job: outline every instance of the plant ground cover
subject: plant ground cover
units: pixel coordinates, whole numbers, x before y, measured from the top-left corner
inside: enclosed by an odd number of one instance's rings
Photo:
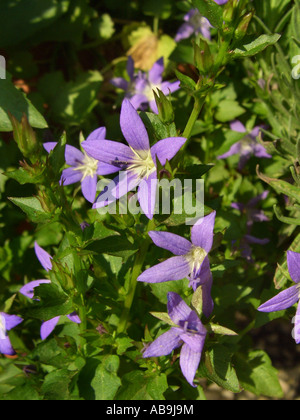
[[[223,399],[299,399],[300,287],[300,100],[300,0],[123,0],[0,0],[0,400],[134,400],[173,401]]]

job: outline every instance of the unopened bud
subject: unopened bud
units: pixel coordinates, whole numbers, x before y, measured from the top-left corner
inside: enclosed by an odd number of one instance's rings
[[[161,121],[166,124],[170,124],[175,121],[173,120],[175,119],[173,107],[171,102],[164,94],[161,90],[157,89],[157,91],[153,90],[156,103],[158,110],[158,115]]]
[[[214,61],[210,48],[207,42],[206,41],[201,39],[199,45],[195,43],[194,44],[194,57],[195,65],[199,71],[200,75],[201,74],[207,75],[213,67]]]
[[[13,135],[16,142],[20,150],[24,157],[28,158],[32,161],[36,160],[35,158],[37,154],[39,148],[35,133],[29,123],[27,116],[24,113],[20,123],[12,114],[8,114],[13,128]]]
[[[234,35],[236,40],[238,41],[244,38],[246,34],[250,23],[254,14],[254,12],[252,11],[244,15],[235,31]]]

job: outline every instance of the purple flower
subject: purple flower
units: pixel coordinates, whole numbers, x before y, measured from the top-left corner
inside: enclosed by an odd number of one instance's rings
[[[39,246],[37,242],[35,242],[34,247],[36,255],[43,268],[47,271],[50,271],[52,268],[52,261],[51,263],[52,258],[44,249]]]
[[[9,315],[3,312],[0,312],[0,354],[10,355],[14,355],[16,353],[15,352],[12,346],[9,338],[7,332],[8,331],[20,324],[23,320],[23,319],[15,315]]]
[[[212,26],[208,20],[200,13],[198,9],[191,9],[184,17],[184,22],[179,28],[177,33],[175,37],[175,42],[179,42],[184,39],[186,39],[193,35],[201,34],[205,38],[210,40],[211,38],[210,29]]]
[[[247,227],[249,230],[252,226],[254,222],[260,222],[269,221],[269,219],[262,210],[257,209],[257,206],[259,202],[267,198],[269,191],[265,191],[262,193],[255,197],[250,200],[246,204],[240,203],[233,203],[232,202],[231,207],[236,209],[240,211],[242,213],[246,214],[247,218]]]
[[[81,186],[82,192],[87,201],[93,203],[96,195],[97,181],[97,175],[107,175],[115,172],[115,168],[99,162],[87,154],[70,145],[66,145],[65,152],[65,159],[70,168],[64,169],[62,173],[61,182],[64,185],[70,185],[74,183],[81,182]],[[106,135],[106,129],[102,127],[93,132],[86,140],[86,142],[90,142],[104,140]],[[43,145],[48,153],[54,149],[57,144],[56,142],[48,142]]]
[[[184,376],[191,386],[196,387],[193,383],[201,358],[202,352],[205,342],[207,331],[201,322],[196,312],[192,311],[179,295],[173,292],[168,292],[168,302],[167,306],[169,315],[172,321],[176,326],[160,336],[152,343],[147,347],[143,354],[143,358],[150,357],[156,357],[168,355],[175,349],[182,346],[180,354],[180,366]]]
[[[245,165],[252,155],[253,155],[259,158],[272,158],[272,156],[267,153],[265,148],[261,144],[257,142],[256,138],[257,138],[260,132],[261,127],[257,126],[248,134],[244,125],[240,121],[236,120],[230,124],[231,130],[242,133],[247,133],[244,138],[236,143],[230,148],[228,152],[224,154],[217,157],[219,159],[224,159],[236,154],[240,154],[240,160],[238,166],[239,170],[243,169]]]
[[[138,200],[143,211],[149,219],[153,218],[156,199],[157,181],[157,176],[156,157],[162,165],[165,165],[167,160],[171,160],[183,145],[186,141],[186,138],[178,137],[167,138],[159,141],[154,146],[150,148],[149,138],[145,127],[140,117],[128,99],[124,99],[121,110],[120,121],[121,130],[129,146],[125,145],[121,143],[108,140],[102,140],[86,141],[81,144],[89,155],[103,163],[115,168],[115,172],[120,170],[120,173],[110,185],[110,199],[104,198],[106,195],[106,191],[102,192],[97,199],[93,207],[98,208],[103,207],[108,204],[123,196],[138,186]]]
[[[253,262],[251,249],[250,245],[253,244],[265,245],[271,241],[267,238],[262,239],[254,237],[250,234],[254,222],[260,222],[269,221],[269,219],[262,210],[257,209],[257,206],[260,201],[266,199],[270,191],[264,191],[263,193],[249,200],[247,204],[239,203],[232,203],[231,207],[238,210],[246,215],[247,219],[247,223],[246,224],[247,228],[247,232],[241,240],[240,243],[241,254],[243,258],[247,259],[249,262]]]
[[[172,233],[154,231],[148,232],[155,245],[170,251],[176,256],[171,258],[146,270],[138,277],[138,281],[149,283],[157,283],[188,278],[191,285],[195,291],[199,286],[202,286],[203,302],[203,312],[206,317],[210,316],[213,310],[213,301],[211,297],[212,277],[208,255],[212,247],[213,241],[213,232],[216,213],[214,210],[211,214],[201,219],[192,227],[191,234],[191,242],[184,238]]]
[[[134,74],[134,64],[133,59],[129,56],[127,67],[127,71],[131,81],[129,82],[122,78],[115,78],[110,81],[115,86],[122,89],[126,92],[125,97],[129,100],[136,110],[140,109],[144,111],[150,106],[151,110],[158,115],[158,111],[153,91],[160,90],[166,95],[170,93],[174,92],[180,88],[180,82],[178,81],[171,83],[167,81],[163,82],[164,62],[163,56],[156,62],[148,73],[139,71],[137,74]]]
[[[296,285],[293,286],[281,292],[276,296],[263,304],[258,308],[259,311],[264,312],[274,312],[284,310],[290,307],[299,302],[300,298],[300,254],[292,251],[287,251],[287,262],[289,274]],[[298,345],[300,342],[300,305],[298,305],[296,316],[294,319],[295,325],[293,336]]]
[[[28,283],[22,287],[19,291],[21,294],[30,299],[34,299],[34,288],[39,286],[42,284],[50,284],[52,281],[45,279],[39,279],[41,280],[36,280]],[[52,268],[52,261],[51,263],[52,257],[48,253],[35,242],[35,249],[36,255],[44,269],[49,272]],[[42,340],[46,339],[51,333],[54,329],[60,319],[60,315],[50,320],[43,322],[41,326],[41,332],[40,330]],[[81,321],[77,314],[74,312],[66,316],[72,321],[79,324]],[[1,328],[1,321],[0,326]]]

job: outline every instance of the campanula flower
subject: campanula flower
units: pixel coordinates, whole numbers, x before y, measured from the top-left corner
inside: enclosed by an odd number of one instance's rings
[[[9,315],[3,312],[0,312],[0,354],[11,355],[15,355],[15,352],[11,344],[7,331],[9,331],[13,328],[20,324],[23,320],[23,319],[15,315]]]
[[[152,231],[148,233],[155,245],[172,252],[175,256],[146,270],[138,277],[138,281],[149,283],[157,283],[188,278],[191,285],[195,291],[199,286],[202,286],[203,300],[203,312],[205,316],[209,317],[213,310],[213,302],[211,297],[212,277],[208,256],[213,244],[213,232],[215,221],[216,212],[214,211],[210,214],[201,219],[191,228],[191,242],[184,238],[175,234],[167,232]]]
[[[267,238],[262,239],[254,237],[251,233],[252,227],[255,222],[266,222],[270,220],[261,209],[260,211],[257,207],[260,201],[264,200],[268,195],[270,191],[264,191],[264,192],[255,197],[250,200],[245,204],[236,202],[231,204],[231,207],[238,210],[247,217],[246,228],[247,228],[246,233],[240,241],[241,256],[246,259],[250,262],[253,262],[252,255],[251,244],[265,245],[271,241]]]
[[[259,158],[271,158],[273,157],[269,154],[267,152],[263,145],[262,145],[257,141],[257,137],[259,136],[261,128],[260,126],[256,126],[249,134],[246,128],[240,121],[236,120],[230,124],[231,130],[242,133],[247,134],[243,138],[232,146],[229,151],[224,154],[217,157],[219,159],[224,159],[236,154],[240,154],[240,161],[239,159],[238,169],[242,170],[252,155]]]
[[[115,172],[120,171],[120,174],[111,182],[111,197],[110,201],[105,198],[105,190],[100,194],[93,207],[98,208],[103,207],[138,187],[138,200],[143,211],[148,218],[152,220],[154,212],[156,199],[157,181],[157,176],[156,157],[160,161],[161,165],[165,165],[167,160],[171,160],[180,149],[186,141],[186,138],[180,137],[174,137],[168,138],[158,141],[155,145],[150,148],[149,138],[145,127],[140,117],[135,109],[128,99],[124,99],[121,110],[120,121],[121,129],[128,145],[110,140],[102,140],[86,141],[82,143],[82,146],[89,155],[101,162],[115,168]]]
[[[127,70],[130,80],[129,82],[122,78],[115,78],[110,81],[115,86],[122,89],[126,92],[125,97],[129,100],[136,110],[140,109],[145,112],[149,106],[154,113],[158,114],[158,111],[153,91],[161,90],[166,96],[176,91],[180,88],[180,81],[173,82],[163,81],[164,63],[163,57],[158,60],[148,72],[139,71],[136,75],[134,72],[134,64],[133,59],[129,57],[127,66]]]
[[[81,182],[81,186],[82,192],[87,201],[93,203],[96,195],[97,181],[97,175],[107,175],[112,173],[116,170],[109,165],[101,163],[87,154],[84,150],[83,152],[72,146],[66,144],[65,155],[66,164],[70,166],[69,168],[63,170],[61,178],[61,183],[66,186],[79,182]],[[86,142],[105,139],[106,133],[106,129],[102,127],[93,132],[93,136],[86,139]],[[57,144],[56,142],[48,142],[43,145],[48,153],[54,149]]]
[[[284,310],[290,307],[299,302],[300,298],[300,254],[292,251],[287,251],[287,260],[288,270],[290,275],[292,279],[295,284],[289,288],[281,292],[276,296],[263,304],[258,308],[259,311],[264,312],[274,312]],[[300,305],[298,304],[295,320],[294,337],[297,344],[300,344]]]
[[[205,38],[210,40],[211,38],[210,30],[212,26],[207,18],[206,18],[200,13],[198,9],[195,8],[190,10],[184,17],[184,23],[180,27],[175,37],[175,41],[178,42],[184,39],[186,39],[193,35],[201,34]],[[229,0],[214,0],[217,4],[221,5],[225,4]]]
[[[179,295],[173,292],[168,292],[168,302],[167,306],[169,316],[176,327],[173,327],[168,331],[160,336],[152,343],[147,347],[143,354],[143,358],[164,356],[169,354],[175,349],[181,346],[180,359],[180,365],[182,373],[190,385],[196,387],[193,382],[201,359],[202,352],[205,342],[207,331],[201,322],[195,311],[191,310],[187,304],[182,299]]]
[[[36,255],[41,264],[46,271],[50,271],[52,268],[52,261],[51,263],[52,257],[48,253],[35,242],[34,246]],[[28,283],[23,286],[19,291],[21,294],[30,299],[34,299],[34,288],[39,286],[42,284],[49,284],[52,282],[47,279],[40,279]],[[42,340],[46,339],[51,333],[54,329],[58,322],[61,316],[59,316],[42,323],[40,332]],[[82,322],[81,321],[77,314],[74,312],[66,316],[72,321],[78,324]]]

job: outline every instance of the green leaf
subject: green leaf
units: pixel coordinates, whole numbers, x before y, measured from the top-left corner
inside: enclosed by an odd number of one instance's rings
[[[172,0],[144,0],[143,8],[143,12],[147,15],[154,16],[161,19],[167,19],[171,16],[173,5],[173,4]]]
[[[121,235],[114,231],[114,234],[102,239],[94,241],[85,248],[86,250],[91,251],[97,254],[107,254],[121,257],[126,258],[134,254],[138,251],[138,245],[130,242],[127,238],[125,234]]]
[[[219,103],[219,104],[216,111],[215,116],[216,119],[221,122],[228,122],[233,120],[240,116],[246,112],[244,108],[240,106],[238,102],[233,100],[224,100]]]
[[[269,184],[277,193],[286,195],[294,199],[299,203],[300,203],[300,187],[291,184],[285,181],[278,179],[268,177],[263,174],[259,172],[259,167],[257,167],[257,173],[260,178],[265,182]]]
[[[24,93],[23,93],[15,87],[8,77],[7,79],[0,79],[0,89],[1,93],[0,98],[0,131],[8,132],[13,130],[12,125],[8,115],[9,112],[20,122],[24,113],[28,117],[29,123],[32,127],[42,129],[48,127],[47,123],[44,118],[31,103]]]
[[[0,48],[5,48],[10,46],[19,44],[33,35],[38,31],[44,29],[53,23],[68,10],[70,0],[43,0],[42,2],[38,0],[0,0],[0,7],[1,8],[0,21],[1,34],[0,41]]]
[[[263,350],[255,350],[250,352],[246,355],[239,353],[234,357],[236,371],[240,382],[243,388],[258,396],[262,395],[267,397],[282,398],[283,394],[278,378],[277,370],[272,365],[272,363],[268,355]]]
[[[192,0],[193,5],[197,8],[198,8],[199,12],[208,19],[213,26],[217,28],[222,28],[223,24],[223,10],[221,6],[220,6],[212,0]]]
[[[51,284],[42,284],[34,289],[35,297],[39,300],[34,307],[28,309],[28,316],[29,316],[46,321],[51,319],[57,316],[68,315],[73,312],[73,303],[71,297],[65,293],[54,284],[50,283]]]
[[[243,45],[241,48],[236,48],[233,53],[233,58],[239,58],[250,57],[255,55],[261,52],[266,48],[271,45],[273,45],[280,39],[281,35],[279,34],[267,35],[265,34],[260,36],[256,39],[248,44]]]
[[[124,375],[122,379],[122,386],[119,392],[116,397],[116,400],[165,400],[163,393],[167,390],[168,386],[165,374],[150,376],[141,371],[136,370]]]
[[[10,202],[11,201],[27,214],[28,217],[32,222],[37,223],[44,222],[48,220],[50,215],[43,209],[39,200],[37,197],[26,197],[22,198],[22,197],[18,198],[14,197],[9,197]]]
[[[116,375],[119,368],[120,362],[119,357],[115,355],[109,355],[102,359],[102,363],[97,366],[93,380],[91,381],[91,385],[95,392],[95,400],[113,400],[118,390],[121,385],[121,379]]]
[[[160,312],[150,312],[151,315],[167,324],[173,327],[177,327],[176,323],[175,325],[174,323],[169,316],[168,313]]]
[[[43,380],[43,385],[42,383],[41,391],[44,395],[47,400],[67,400],[69,396],[69,385],[71,380],[70,376],[70,372],[66,369],[59,369],[61,370],[56,370],[47,374]]]
[[[201,363],[198,373],[201,375],[214,382],[221,387],[235,393],[241,392],[241,388],[235,371],[231,364],[231,355],[227,348],[221,345],[215,345],[213,349],[205,353],[204,359],[204,363]]]
[[[180,82],[180,86],[190,92],[194,92],[196,89],[196,83],[193,79],[186,75],[176,70],[175,69],[175,73]]]

